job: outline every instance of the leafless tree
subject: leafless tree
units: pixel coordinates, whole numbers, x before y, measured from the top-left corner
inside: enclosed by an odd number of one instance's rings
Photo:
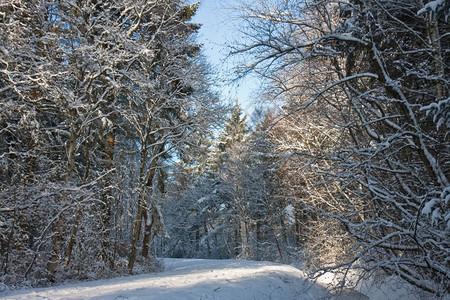
[[[245,43],[235,48],[234,53],[245,58],[246,63],[239,66],[240,73],[255,72],[272,82],[272,95],[279,101],[284,101],[280,122],[294,127],[287,136],[283,131],[275,134],[284,141],[282,150],[292,158],[302,161],[318,181],[312,186],[317,192],[298,196],[297,205],[303,203],[310,212],[338,221],[352,239],[352,247],[348,257],[336,261],[335,267],[355,267],[370,272],[381,269],[398,275],[416,286],[443,297],[448,291],[449,283],[448,254],[448,234],[449,146],[447,130],[448,122],[448,47],[448,4],[444,1],[432,1],[424,6],[420,1],[293,1],[263,1],[241,7],[242,16],[247,23]],[[307,123],[308,115],[311,110],[318,119]],[[311,187],[309,179],[301,184]]]

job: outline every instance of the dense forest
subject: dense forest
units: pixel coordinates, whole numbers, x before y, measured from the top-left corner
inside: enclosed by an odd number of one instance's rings
[[[245,114],[237,101],[230,104],[216,92],[213,68],[207,63],[195,35],[201,25],[191,21],[200,4],[178,0],[13,0],[0,3],[0,282],[8,287],[39,286],[71,280],[83,280],[159,270],[158,257],[234,258],[299,263],[314,276],[330,270],[342,274],[342,287],[349,271],[357,271],[360,278],[394,274],[421,289],[443,298],[450,293],[450,76],[450,3],[446,0],[325,0],[272,0],[244,1],[235,9],[242,21],[241,38],[230,44],[229,56],[233,58],[235,79],[249,74],[259,77],[265,86],[254,101],[261,104],[250,117]]]

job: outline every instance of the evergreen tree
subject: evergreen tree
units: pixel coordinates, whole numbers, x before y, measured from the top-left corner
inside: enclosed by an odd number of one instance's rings
[[[219,138],[218,145],[218,149],[224,152],[235,144],[240,143],[244,141],[245,135],[248,131],[246,121],[246,116],[243,111],[239,104],[238,100],[236,98],[235,103],[232,109],[230,117],[228,118],[223,131]]]

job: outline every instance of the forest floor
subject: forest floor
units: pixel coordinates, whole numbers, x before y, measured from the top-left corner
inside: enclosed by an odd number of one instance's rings
[[[299,299],[306,300],[315,299],[413,299],[416,297],[403,298],[397,293],[391,298],[384,293],[380,296],[375,293],[369,297],[352,291],[336,296],[331,296],[325,287],[328,279],[323,278],[315,283],[308,282],[306,274],[295,267],[276,263],[240,260],[211,260],[189,259],[164,259],[164,272],[122,277],[113,279],[84,282],[63,285],[46,288],[28,289],[0,292],[0,299],[103,299],[120,300],[143,299],[168,299],[172,300],[201,299],[274,299],[286,300],[293,299]]]

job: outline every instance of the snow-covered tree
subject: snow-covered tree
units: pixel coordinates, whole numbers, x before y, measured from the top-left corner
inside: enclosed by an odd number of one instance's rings
[[[253,71],[271,80],[273,91],[279,101],[285,101],[283,118],[302,118],[302,109],[313,110],[323,127],[322,132],[313,132],[321,127],[315,126],[308,132],[320,140],[323,134],[327,135],[324,141],[333,144],[317,151],[303,147],[300,152],[286,139],[285,149],[289,155],[306,158],[315,162],[317,177],[315,198],[309,192],[302,200],[312,212],[338,221],[355,242],[347,258],[339,259],[335,265],[339,267],[357,267],[369,272],[376,269],[396,274],[418,287],[442,296],[448,292],[450,278],[448,266],[449,172],[448,161],[450,148],[447,131],[448,70],[448,5],[446,1],[431,1],[424,6],[422,1],[318,1],[260,1],[241,8],[247,25],[247,42],[235,49],[235,54],[244,54],[245,62],[239,70]],[[311,137],[302,137],[308,130],[308,124],[300,123],[302,127],[297,132],[301,138],[293,141],[311,141]]]
[[[122,256],[128,256],[129,272],[138,257],[148,257],[152,244],[151,237],[164,231],[158,200],[164,193],[167,167],[174,162],[171,158],[182,156],[186,145],[194,142],[198,136],[209,130],[220,114],[218,98],[210,92],[206,66],[199,56],[200,46],[196,44],[193,35],[200,26],[189,22],[198,5],[175,0],[153,1],[85,1],[15,0],[0,3],[1,40],[0,45],[0,96],[0,142],[1,246],[2,281],[8,284],[22,284],[28,280],[33,284],[41,284],[48,280],[59,281],[65,278],[102,276],[102,272],[123,272]]]

